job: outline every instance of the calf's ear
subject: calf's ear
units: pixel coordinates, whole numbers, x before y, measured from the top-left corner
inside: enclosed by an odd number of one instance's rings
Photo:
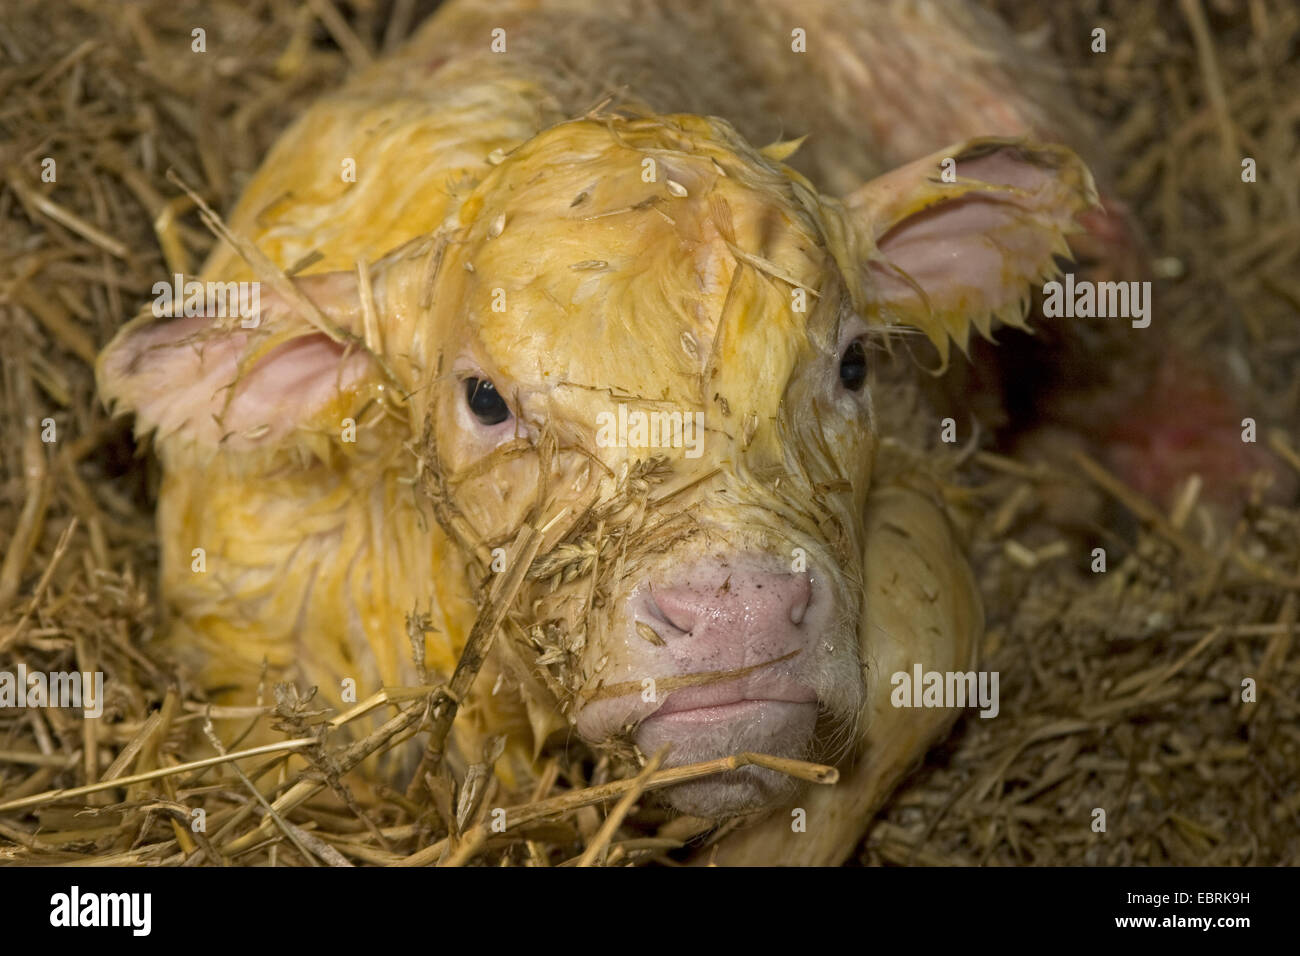
[[[1092,176],[1077,155],[1064,147],[1004,139],[979,139],[949,148],[871,180],[844,200],[858,245],[858,255],[864,267],[864,311],[869,322],[916,327],[932,340],[946,365],[951,340],[965,352],[972,326],[988,338],[994,319],[1021,326],[1031,287],[1058,273],[1054,256],[1070,256],[1065,236],[1081,229],[1075,218],[1098,203]]]
[[[188,441],[202,447],[244,450],[272,448],[292,434],[325,429],[317,418],[377,374],[375,359],[358,335],[364,324],[358,277],[350,272],[332,272],[291,280],[277,291],[262,283],[243,301],[254,306],[249,315],[215,318],[204,315],[157,317],[151,311],[126,324],[100,354],[95,371],[101,397],[117,411],[135,411],[138,434],[154,431],[160,447]]]

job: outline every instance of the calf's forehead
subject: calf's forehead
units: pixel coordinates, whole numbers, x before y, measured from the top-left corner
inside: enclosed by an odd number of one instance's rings
[[[523,391],[551,389],[558,385],[690,406],[713,398],[706,378],[727,378],[730,365],[753,384],[758,376],[779,391],[809,342],[809,321],[820,292],[835,284],[832,259],[824,251],[816,222],[795,196],[788,176],[707,120],[690,116],[679,124],[577,121],[548,130],[508,156],[462,206],[460,238],[449,247],[437,307],[458,309],[451,324],[460,324],[487,368]]]

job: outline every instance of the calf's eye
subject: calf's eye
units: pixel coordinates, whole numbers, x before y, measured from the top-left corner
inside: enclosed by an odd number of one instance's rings
[[[467,405],[471,412],[481,424],[490,426],[502,423],[510,416],[509,407],[490,381],[477,378],[469,378],[464,381]]]
[[[867,375],[867,362],[865,350],[861,342],[856,340],[849,344],[841,358],[839,369],[840,380],[844,387],[850,391],[859,391],[864,385]]]

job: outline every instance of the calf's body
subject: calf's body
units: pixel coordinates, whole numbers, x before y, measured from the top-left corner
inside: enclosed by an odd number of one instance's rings
[[[1050,79],[1033,80],[984,17],[963,4],[594,3],[448,3],[402,50],[314,106],[274,147],[227,221],[241,245],[221,244],[200,279],[262,282],[261,311],[250,319],[142,317],[126,327],[100,360],[101,389],[152,431],[165,470],[158,515],[168,644],[206,687],[236,701],[254,694],[265,659],[273,676],[317,685],[328,702],[350,678],[359,692],[449,676],[494,582],[515,561],[530,562],[483,671],[456,724],[455,757],[472,762],[489,734],[511,741],[497,768],[509,784],[526,783],[536,743],[571,726],[592,745],[634,762],[666,745],[669,765],[748,751],[839,761],[842,783],[803,794],[777,772],[749,768],[667,791],[676,809],[715,818],[768,811],[767,821],[732,834],[720,847],[721,861],[827,863],[842,859],[888,789],[956,714],[951,709],[895,709],[889,699],[895,672],[970,670],[983,619],[968,568],[932,487],[882,453],[867,358],[890,326],[920,330],[942,354],[996,318],[1018,322],[1026,289],[1045,276],[1095,194],[1085,166],[1065,148],[974,136],[1069,135],[1069,124],[1049,117]],[[668,441],[607,428],[621,416],[663,414]],[[758,146],[803,129],[814,135],[793,159],[791,145]],[[807,810],[807,828],[791,828],[791,806]]]

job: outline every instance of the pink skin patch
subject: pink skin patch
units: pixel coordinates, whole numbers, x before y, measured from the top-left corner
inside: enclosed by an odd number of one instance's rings
[[[1114,426],[1102,437],[1109,465],[1133,488],[1157,504],[1168,507],[1180,483],[1195,472],[1204,480],[1203,499],[1228,512],[1237,510],[1246,497],[1247,485],[1254,472],[1270,471],[1275,475],[1272,496],[1283,500],[1295,493],[1295,481],[1288,471],[1263,446],[1242,441],[1242,421],[1248,414],[1215,376],[1188,356],[1173,354],[1163,360],[1149,389],[1129,408],[1116,417]]]

